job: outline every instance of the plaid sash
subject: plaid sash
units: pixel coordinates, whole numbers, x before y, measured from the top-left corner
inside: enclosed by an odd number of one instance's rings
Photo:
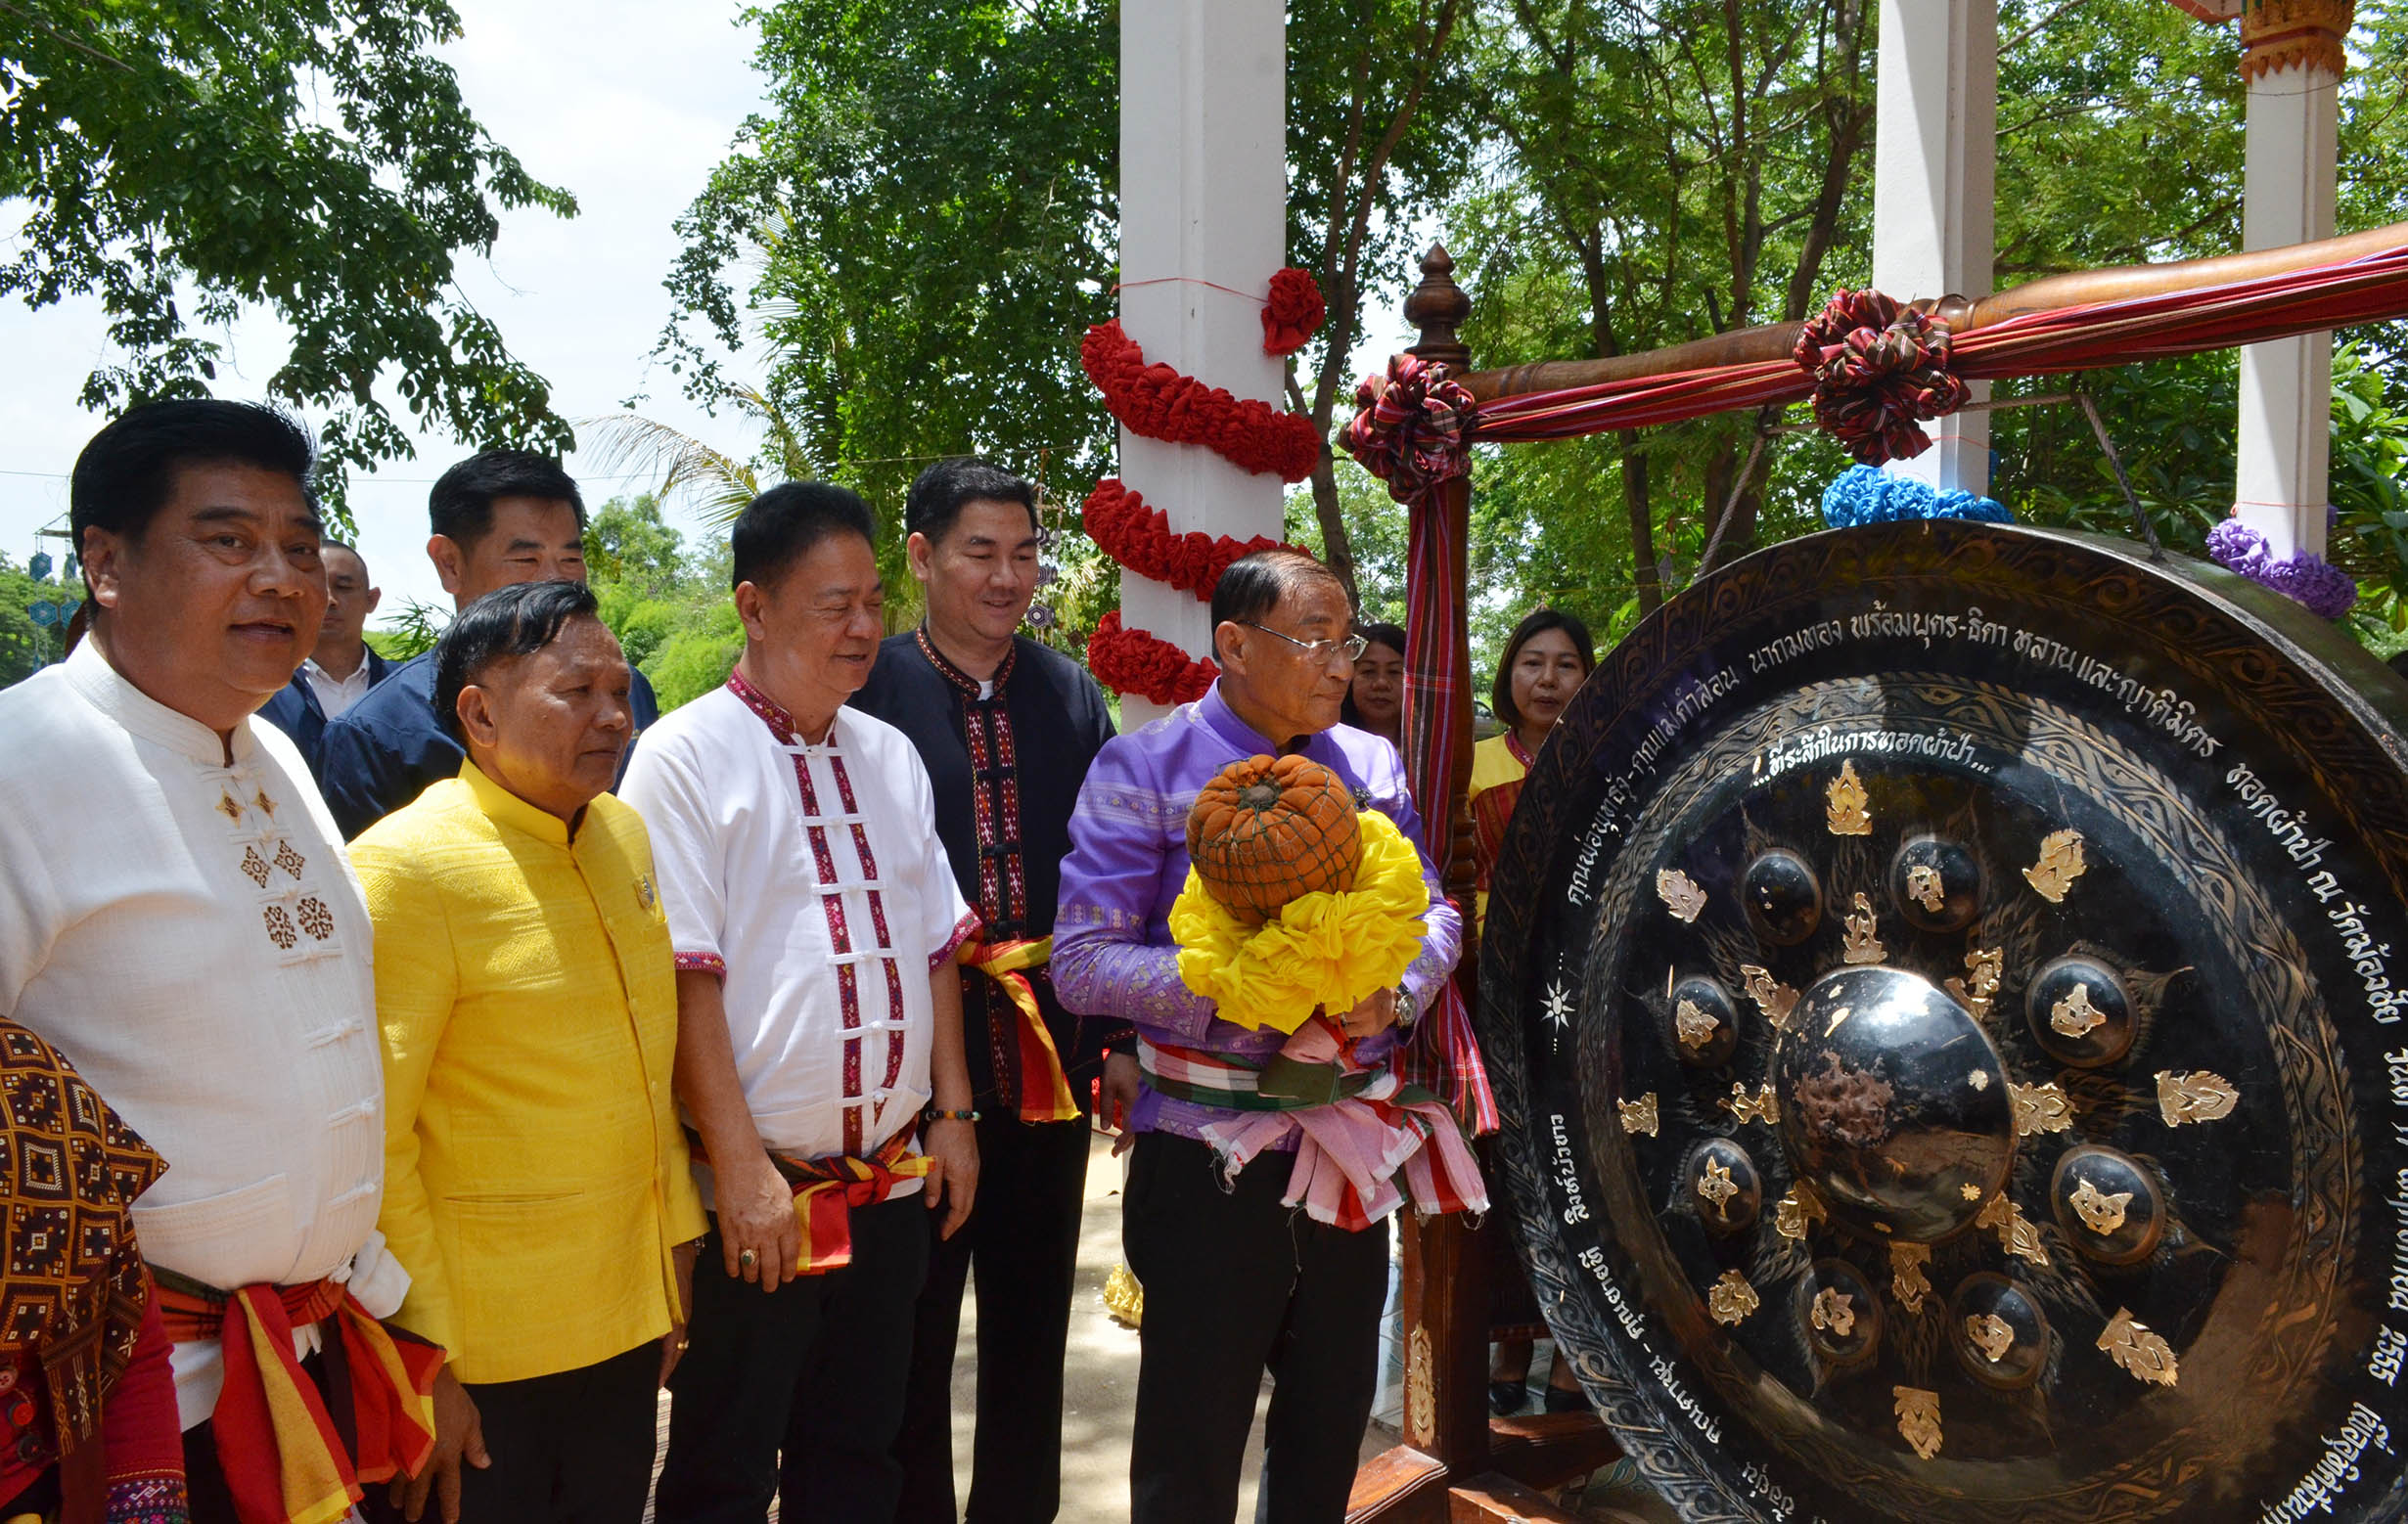
[[[1165,1096],[1237,1111],[1238,1117],[1206,1126],[1201,1137],[1215,1149],[1232,1178],[1262,1152],[1294,1146],[1295,1157],[1284,1201],[1314,1219],[1352,1232],[1365,1230],[1410,1199],[1418,1213],[1485,1212],[1490,1201],[1463,1127],[1443,1099],[1385,1068],[1359,1069],[1338,1063],[1303,1063],[1280,1056],[1259,1067],[1206,1052],[1152,1044],[1140,1036],[1139,1056],[1148,1084]]]
[[[331,1524],[345,1517],[369,1485],[419,1472],[431,1457],[435,1439],[432,1389],[445,1358],[440,1348],[373,1319],[344,1285],[326,1280],[291,1286],[253,1284],[227,1293],[154,1266],[161,1311],[169,1336],[178,1343],[219,1338],[223,1352],[225,1385],[211,1419],[216,1449],[241,1524]],[[337,1324],[324,1347],[338,1406],[347,1397],[349,1444],[294,1351],[295,1328],[331,1320]]]

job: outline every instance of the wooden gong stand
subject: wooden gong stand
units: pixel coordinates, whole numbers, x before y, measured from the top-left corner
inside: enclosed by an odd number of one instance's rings
[[[1476,1230],[1455,1213],[1422,1221],[1400,1212],[1405,1364],[1403,1442],[1361,1467],[1349,1502],[1348,1521],[1413,1524],[1518,1520],[1548,1524],[1572,1520],[1539,1494],[1590,1473],[1621,1453],[1600,1420],[1588,1412],[1492,1418],[1486,1407],[1490,1277],[1513,1251],[1499,1207]],[[1422,279],[1402,308],[1419,335],[1408,353],[1448,367],[1477,401],[1786,356],[1800,328],[1795,323],[1766,325],[1635,355],[1474,372],[1458,330],[1470,314],[1470,299],[1453,279],[1453,260],[1435,245],[1420,262]],[[2026,313],[2218,285],[2356,259],[2408,243],[2408,222],[2317,242],[2190,261],[2067,272],[1973,300],[1955,295],[1914,304],[1934,311],[1961,334]],[[1466,791],[1471,766],[1474,698],[1468,683],[1455,692],[1458,744],[1441,808],[1425,809],[1425,820],[1446,819],[1453,848],[1447,885],[1460,904],[1472,902],[1473,845]],[[1437,505],[1458,544],[1468,544],[1470,482],[1466,475],[1443,484]],[[1457,979],[1467,1001],[1477,1002],[1477,946],[1469,940]],[[1457,671],[1469,672],[1468,630],[1455,623]],[[1451,591],[1459,608],[1469,596],[1461,584]]]
[[[1621,1454],[1601,1421],[1591,1412],[1491,1417],[1487,1405],[1488,1317],[1492,1275],[1510,1269],[1513,1250],[1500,1199],[1481,1226],[1473,1229],[1456,1213],[1420,1220],[1400,1212],[1405,1366],[1402,1443],[1368,1461],[1358,1473],[1346,1518],[1387,1524],[1523,1520],[1543,1524],[1571,1519],[1540,1494],[1593,1471]],[[1452,278],[1453,260],[1435,245],[1420,263],[1424,278],[1403,306],[1420,336],[1409,352],[1466,375],[1470,354],[1457,334],[1472,303]],[[1472,762],[1473,695],[1467,684],[1456,692],[1458,741],[1446,795],[1453,849],[1447,886],[1461,904],[1473,900],[1473,842],[1466,791]],[[1439,504],[1461,545],[1468,536],[1470,482],[1466,476],[1444,485]],[[1456,979],[1468,1003],[1477,1000],[1477,952],[1470,940]],[[1468,631],[1457,621],[1458,669],[1468,671]],[[1459,586],[1453,591],[1459,605],[1469,591]]]

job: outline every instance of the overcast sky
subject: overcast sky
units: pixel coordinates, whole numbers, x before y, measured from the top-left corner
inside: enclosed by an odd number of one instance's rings
[[[750,29],[738,26],[736,6],[712,1],[589,0],[567,26],[560,6],[540,0],[459,0],[466,35],[441,51],[457,69],[469,109],[538,178],[572,191],[581,212],[568,221],[536,209],[506,214],[491,260],[467,265],[462,286],[522,359],[552,383],[554,407],[570,420],[612,411],[627,396],[648,391],[647,412],[749,454],[754,442],[730,420],[711,420],[683,401],[674,378],[646,359],[670,308],[661,282],[678,248],[670,221],[694,197],[760,98]],[[68,471],[100,420],[74,402],[84,377],[108,348],[97,302],[67,303],[31,313],[14,299],[0,312],[0,548],[22,566],[45,524],[65,521]],[[391,610],[405,598],[445,602],[425,555],[427,483],[466,449],[451,437],[420,436],[418,457],[354,479],[351,498],[369,563]],[[256,398],[284,351],[278,325],[256,320],[235,330],[232,374],[220,367],[219,394]],[[592,478],[573,456],[568,463],[594,505],[628,483]]]

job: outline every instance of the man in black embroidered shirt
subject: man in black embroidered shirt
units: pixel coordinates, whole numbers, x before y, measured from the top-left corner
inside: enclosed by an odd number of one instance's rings
[[[1070,816],[1089,762],[1114,733],[1103,694],[1075,662],[1017,633],[1038,585],[1038,526],[1031,485],[983,461],[961,457],[928,468],[912,486],[906,509],[910,567],[928,594],[922,628],[884,641],[870,679],[850,702],[907,733],[933,783],[937,829],[964,895],[984,921],[983,940],[965,955],[964,1028],[978,1113],[979,1193],[970,1222],[949,1240],[934,1240],[917,1321],[904,1424],[895,1452],[907,1474],[898,1524],[955,1524],[949,1392],[965,1281],[975,1261],[977,1286],[977,1392],[973,1478],[966,1517],[975,1524],[1053,1520],[1059,1507],[1063,1367],[1089,1149],[1091,1084],[1103,1075],[1106,1118],[1136,1095],[1134,1040],[1062,1009],[1045,966]]]

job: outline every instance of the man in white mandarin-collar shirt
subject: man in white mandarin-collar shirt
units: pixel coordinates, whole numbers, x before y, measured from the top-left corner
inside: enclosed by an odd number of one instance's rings
[[[144,405],[102,429],[77,460],[70,513],[95,612],[90,634],[68,660],[0,695],[0,1011],[56,1044],[170,1164],[133,1212],[142,1250],[162,1282],[197,1520],[234,1519],[237,1498],[359,1496],[361,1483],[416,1465],[432,1439],[427,1392],[379,1391],[399,1419],[380,1424],[350,1395],[325,1402],[323,1347],[349,1332],[348,1386],[380,1378],[359,1349],[390,1353],[375,1321],[398,1309],[407,1281],[377,1235],[383,1166],[382,1080],[373,999],[370,921],[329,815],[293,742],[253,714],[311,650],[326,603],[307,432],[266,408],[206,399]],[[302,1407],[344,1415],[313,1451],[272,1424],[262,1390],[292,1380]],[[235,1362],[214,1331],[250,1330]]]
[[[663,717],[639,746],[621,792],[647,822],[679,971],[677,1091],[706,1156],[713,1226],[696,1272],[690,1349],[674,1374],[670,1436],[656,1506],[662,1524],[757,1524],[775,1496],[789,1524],[893,1519],[903,1475],[893,1456],[930,1247],[929,1213],[948,1237],[972,1211],[977,1157],[955,955],[977,928],[935,831],[930,778],[910,740],[889,724],[841,706],[867,678],[884,627],[869,511],[851,491],[816,482],[780,484],[752,500],[732,527],[733,573],[747,646],[729,685]]]

